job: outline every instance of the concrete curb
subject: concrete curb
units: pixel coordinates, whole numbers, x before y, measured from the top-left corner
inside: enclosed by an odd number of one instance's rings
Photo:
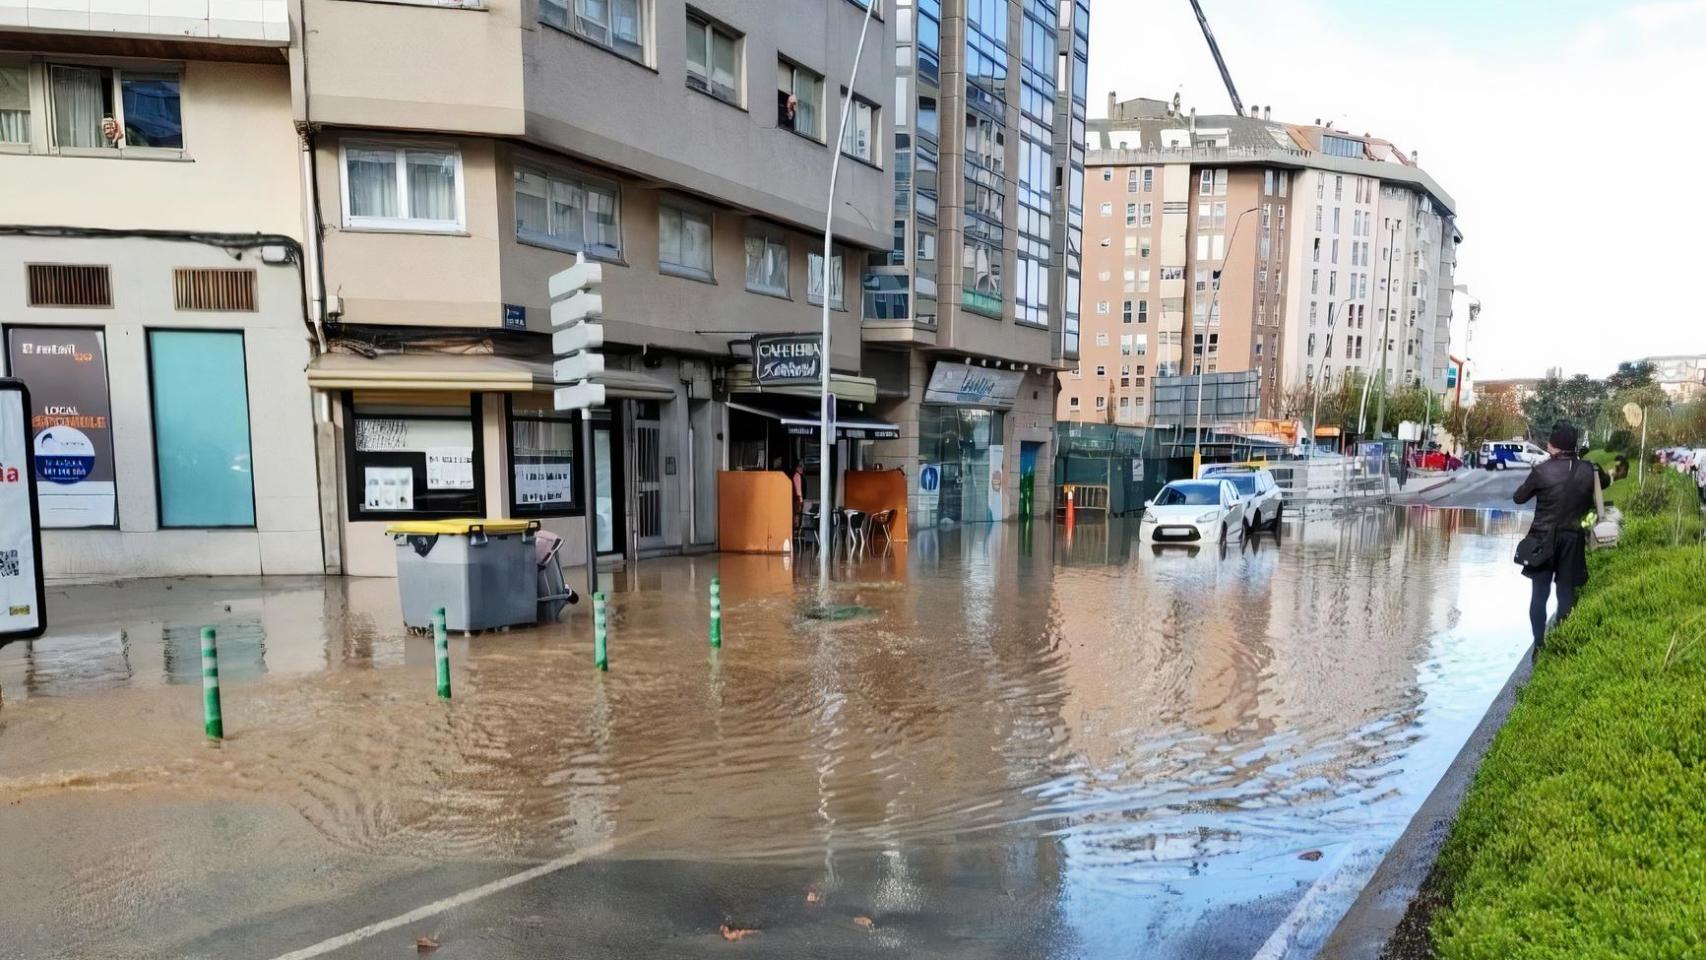
[[[1322,947],[1315,960],[1377,960],[1397,930],[1431,872],[1464,797],[1493,738],[1509,716],[1521,687],[1525,685],[1532,673],[1531,657],[1524,656],[1461,750]]]

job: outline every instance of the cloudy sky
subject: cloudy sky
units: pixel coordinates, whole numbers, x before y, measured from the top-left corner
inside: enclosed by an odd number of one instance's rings
[[[1706,353],[1706,309],[1693,281],[1706,279],[1706,179],[1696,173],[1706,140],[1706,0],[1431,0],[1201,0],[1245,104],[1272,105],[1273,119],[1309,123],[1319,118],[1356,133],[1371,132],[1420,153],[1420,162],[1456,199],[1463,234],[1458,276],[1485,305],[1469,352],[1483,377],[1537,375],[1550,366],[1603,375],[1620,360],[1662,353]],[[1093,0],[1089,96],[1091,117],[1105,115],[1107,94],[1168,98],[1176,91],[1200,112],[1229,112],[1230,104],[1187,0]]]

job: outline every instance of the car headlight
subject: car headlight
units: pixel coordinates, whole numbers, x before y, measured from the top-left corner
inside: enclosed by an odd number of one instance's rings
[[[1196,518],[1196,523],[1210,523],[1220,518],[1220,512],[1217,510],[1205,513]]]
[[[1141,518],[1141,523],[1154,523],[1158,522],[1158,518],[1153,513],[1145,512]]]

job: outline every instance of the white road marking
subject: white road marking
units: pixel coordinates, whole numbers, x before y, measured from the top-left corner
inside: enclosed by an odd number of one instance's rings
[[[504,877],[422,906],[408,912],[279,956],[274,960],[310,960],[389,931],[474,902],[492,895],[575,865],[589,858],[603,854],[614,846],[614,842],[607,840],[592,846],[540,864],[515,874]]]
[[[1346,845],[1334,854],[1318,880],[1308,889],[1290,912],[1253,956],[1251,960],[1280,960],[1289,956],[1299,937],[1305,930],[1322,921],[1335,906],[1331,899],[1342,899],[1343,893],[1359,891],[1370,879],[1382,859],[1376,849],[1368,846]],[[1340,917],[1350,907],[1350,900],[1344,900],[1339,906]]]

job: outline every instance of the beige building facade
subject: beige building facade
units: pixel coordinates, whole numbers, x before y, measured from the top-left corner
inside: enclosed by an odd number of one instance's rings
[[[1084,347],[1079,365],[1061,375],[1060,420],[1139,425],[1150,422],[1155,376],[1255,371],[1259,385],[1258,414],[1267,417],[1295,416],[1296,400],[1316,383],[1337,383],[1349,371],[1374,376],[1386,360],[1386,382],[1394,387],[1422,381],[1442,390],[1447,373],[1457,232],[1452,200],[1407,156],[1378,138],[1346,136],[1327,127],[1277,123],[1264,116],[1200,116],[1163,101],[1109,99],[1109,119],[1091,122],[1082,310]],[[1383,357],[1380,347],[1383,325],[1389,342]]]

